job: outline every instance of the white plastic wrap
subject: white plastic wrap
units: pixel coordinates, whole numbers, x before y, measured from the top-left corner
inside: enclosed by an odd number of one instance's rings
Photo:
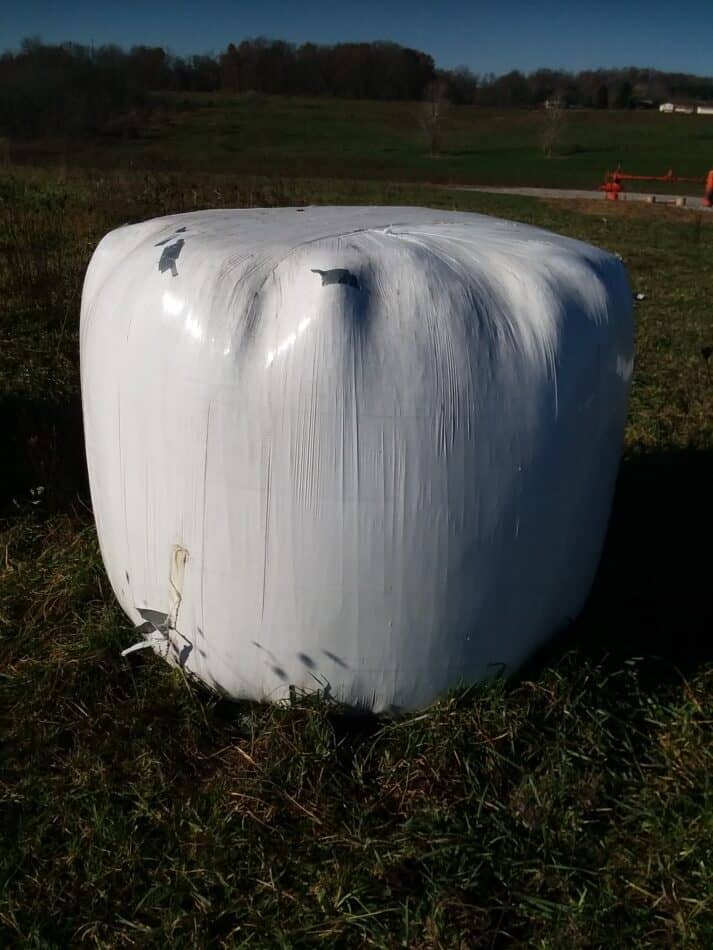
[[[626,270],[617,258],[591,246],[522,225],[473,214],[413,208],[323,208],[191,212],[118,229],[101,240],[88,269],[82,302],[81,365],[87,455],[94,510],[105,567],[123,609],[157,651],[229,696],[276,700],[297,689],[325,689],[340,700],[379,711],[411,709],[501,667],[515,668],[553,632],[578,614],[589,591],[603,542],[622,443],[632,362],[632,304]]]

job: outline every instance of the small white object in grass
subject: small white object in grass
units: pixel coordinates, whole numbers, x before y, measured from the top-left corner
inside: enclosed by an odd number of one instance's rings
[[[641,292],[637,292],[635,295],[635,299],[638,301],[642,301],[646,299],[646,295],[645,294]]]
[[[160,644],[162,645],[166,643],[167,638],[165,634],[155,630],[147,633],[144,639],[121,651],[121,656],[125,657],[130,654],[141,650],[156,646]]]

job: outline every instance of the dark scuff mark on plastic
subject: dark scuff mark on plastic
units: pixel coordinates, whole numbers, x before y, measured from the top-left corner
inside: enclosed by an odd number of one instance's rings
[[[323,648],[322,653],[336,664],[341,667],[345,669],[349,669],[348,664],[342,659],[338,656],[332,652]]]
[[[334,284],[339,284],[348,286],[359,289],[359,283],[356,276],[347,269],[339,268],[327,270],[311,269],[311,272],[319,275],[322,280],[322,286],[326,286]]]
[[[196,628],[199,640],[205,640],[205,635],[201,627],[197,626]],[[207,655],[205,650],[204,650],[199,646],[197,649],[198,655],[203,658],[206,658]]]
[[[166,246],[161,255],[158,265],[159,272],[163,273],[170,270],[173,277],[178,275],[176,264],[185,242],[182,238],[173,243]]]
[[[257,641],[253,640],[252,643],[256,648],[264,652],[275,662],[277,662],[277,659],[274,653],[267,648],[263,646]]]

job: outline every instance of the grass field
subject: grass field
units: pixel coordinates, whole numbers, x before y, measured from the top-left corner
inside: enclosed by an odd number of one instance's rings
[[[491,111],[462,106],[448,109],[443,120],[438,154],[432,156],[422,129],[423,104],[413,103],[198,94],[177,99],[171,108],[158,112],[152,125],[135,137],[105,137],[76,143],[38,143],[12,146],[12,154],[20,161],[71,162],[94,166],[268,175],[282,177],[326,177],[491,185],[536,185],[558,187],[597,188],[607,171],[619,166],[638,174],[662,175],[671,167],[678,175],[700,177],[701,185],[680,186],[683,193],[702,194],[702,180],[713,165],[713,117],[660,114],[652,111],[568,111],[554,156],[546,158],[540,144],[546,113],[536,110]],[[658,191],[670,191],[670,186],[659,185]],[[656,184],[638,186],[656,191]]]
[[[323,155],[296,123],[282,130],[297,137],[288,162],[276,146],[279,105],[271,102],[258,116],[265,133],[256,149],[224,153],[219,131],[204,154],[198,154],[207,116],[199,110],[145,142],[126,146],[161,153],[180,138],[198,167],[189,173],[9,171],[0,176],[0,420],[5,446],[0,507],[0,945],[11,946],[497,947],[709,947],[713,945],[713,670],[708,524],[713,467],[712,275],[713,223],[694,212],[594,203],[556,203],[315,176],[346,165],[397,177],[480,174],[481,151],[499,147],[477,131],[472,153],[431,160],[416,152],[406,118],[383,144],[404,152],[374,157],[374,143],[394,106],[369,106],[375,125],[360,125],[346,109],[341,128],[347,156]],[[145,653],[122,659],[118,652],[135,639],[112,596],[101,565],[86,490],[78,397],[77,338],[80,285],[92,248],[108,227],[165,212],[215,206],[311,203],[414,203],[499,214],[583,238],[623,254],[637,292],[637,357],[626,448],[607,545],[593,594],[582,617],[514,679],[481,685],[398,722],[361,719],[309,697],[272,709],[218,700]],[[601,151],[539,162],[579,184],[613,155],[600,128]],[[220,167],[311,173],[313,179],[254,178],[203,171],[214,159]],[[336,103],[305,109],[314,130],[324,110],[333,128]],[[704,151],[700,141],[687,152],[693,166]],[[668,164],[663,136],[654,163]]]

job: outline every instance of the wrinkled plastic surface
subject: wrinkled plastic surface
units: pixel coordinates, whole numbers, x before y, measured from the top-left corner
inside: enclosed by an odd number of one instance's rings
[[[632,363],[632,303],[626,271],[618,258],[582,243],[521,225],[473,214],[410,208],[373,207],[209,211],[171,216],[117,229],[101,240],[87,272],[82,302],[81,367],[87,453],[93,504],[105,566],[121,606],[156,650],[229,696],[276,700],[296,689],[324,689],[341,700],[379,711],[418,708],[455,686],[519,664],[580,610],[589,591],[602,547],[622,444]]]

